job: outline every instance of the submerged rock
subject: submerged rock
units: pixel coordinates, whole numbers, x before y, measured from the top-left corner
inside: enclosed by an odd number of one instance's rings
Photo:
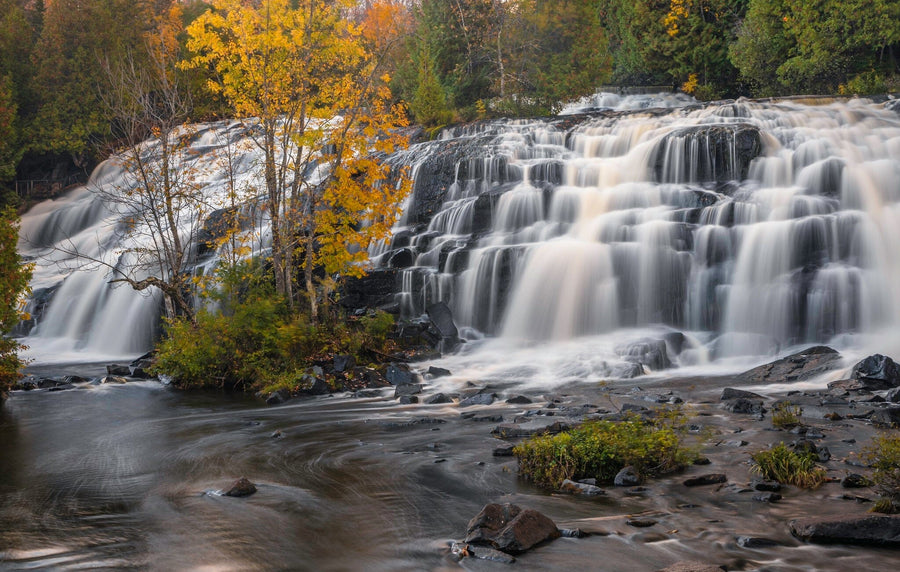
[[[697,561],[682,561],[673,564],[663,569],[658,570],[657,572],[721,572],[727,570],[724,566],[719,566]]]
[[[486,505],[468,524],[465,543],[487,545],[507,553],[516,554],[526,551],[540,543],[558,538],[561,534],[553,521],[541,513],[532,509],[524,509],[511,503],[501,504],[494,503]]]
[[[602,496],[606,494],[606,491],[596,485],[577,482],[565,478],[560,487],[560,491],[573,494],[588,496]]]

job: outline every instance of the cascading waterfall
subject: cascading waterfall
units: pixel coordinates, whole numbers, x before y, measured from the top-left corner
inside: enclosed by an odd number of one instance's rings
[[[472,363],[498,362],[530,379],[595,379],[622,374],[629,343],[663,339],[676,366],[768,357],[798,344],[820,342],[887,353],[900,349],[900,341],[889,333],[900,321],[900,172],[900,117],[897,104],[858,100],[812,105],[790,102],[737,101],[702,105],[683,96],[599,96],[568,107],[562,116],[547,119],[490,121],[445,130],[439,140],[419,143],[390,157],[393,163],[408,166],[415,185],[391,238],[369,250],[376,268],[396,274],[397,308],[404,317],[417,318],[431,302],[447,301],[467,342],[461,353]],[[123,185],[122,169],[113,160],[98,167],[89,185],[55,201],[38,205],[22,219],[22,253],[38,262],[32,306],[45,306],[27,340],[39,357],[135,354],[149,348],[158,325],[159,299],[110,286],[107,272],[70,273],[66,246],[104,259],[109,265],[128,264],[120,222],[91,189]],[[227,184],[218,156],[225,141],[239,142],[243,136],[232,122],[198,127],[190,158],[211,201],[222,203]],[[237,145],[238,184],[252,186],[258,160],[252,147]],[[261,253],[267,233],[264,215],[251,231]],[[216,263],[213,256],[196,262],[206,272]]]
[[[830,343],[841,348],[900,349],[900,341],[888,335],[900,318],[900,258],[892,254],[900,242],[900,120],[896,104],[856,100],[815,105],[737,101],[703,106],[683,98],[655,99],[671,109],[642,107],[639,95],[627,99],[630,112],[612,111],[575,115],[623,102],[619,97],[599,97],[567,108],[568,116],[531,121],[497,121],[445,131],[440,144],[426,143],[410,149],[404,158],[416,174],[415,189],[392,239],[371,252],[381,267],[397,269],[402,314],[414,318],[436,301],[446,301],[471,342],[486,334],[496,339],[472,344],[463,353],[477,353],[479,348],[501,348],[507,364],[519,350],[540,342],[561,360],[606,352],[594,371],[600,377],[616,370],[608,366],[627,353],[627,340],[666,339],[681,365],[747,357],[756,360],[804,343]],[[675,347],[670,341],[676,332],[688,341]],[[521,359],[538,363],[539,350]]]

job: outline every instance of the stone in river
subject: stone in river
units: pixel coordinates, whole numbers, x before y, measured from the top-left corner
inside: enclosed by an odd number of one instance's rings
[[[244,477],[242,477],[235,481],[228,490],[224,492],[224,496],[235,497],[244,497],[249,496],[257,492],[256,485]]]
[[[540,543],[558,538],[561,534],[553,521],[541,513],[532,509],[525,509],[509,503],[503,504],[492,503],[485,506],[469,523],[465,543],[487,545],[510,554],[517,554],[525,551]]]

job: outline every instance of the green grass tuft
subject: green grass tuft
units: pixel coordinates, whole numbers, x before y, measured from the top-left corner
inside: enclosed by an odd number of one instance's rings
[[[784,443],[780,444],[768,450],[758,452],[751,455],[754,464],[753,470],[765,478],[775,480],[784,484],[791,484],[803,488],[815,489],[827,480],[826,470],[816,464],[816,456],[811,453],[798,453],[788,448]]]

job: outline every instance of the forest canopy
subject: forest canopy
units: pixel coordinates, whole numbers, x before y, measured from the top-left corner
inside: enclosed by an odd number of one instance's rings
[[[564,102],[590,93],[602,85],[654,86],[691,93],[700,99],[795,94],[868,94],[899,90],[900,3],[893,0],[367,0],[345,1],[324,0],[357,32],[375,58],[395,101],[406,101],[411,119],[430,127],[487,116],[551,114]],[[161,19],[177,17],[180,31],[174,37],[186,62],[197,57],[188,46],[190,24],[214,8],[211,4],[195,0],[0,0],[0,183],[29,177],[23,172],[46,157],[64,158],[84,170],[115,146],[114,121],[99,103],[104,63],[147,52],[145,46]],[[227,93],[209,89],[215,66],[183,66],[181,83],[189,88],[193,121],[222,117],[231,114]]]

